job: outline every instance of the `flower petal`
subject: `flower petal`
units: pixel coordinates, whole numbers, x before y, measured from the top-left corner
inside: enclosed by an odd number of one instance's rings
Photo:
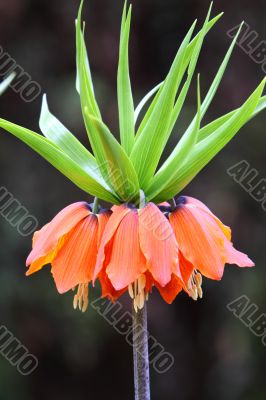
[[[170,222],[173,227],[179,247],[185,258],[189,261],[207,277],[213,279],[217,280],[222,278],[225,263],[235,263],[240,266],[254,266],[253,262],[243,253],[235,250],[231,242],[231,230],[220,221],[204,204],[197,200],[189,197],[181,197],[178,201],[178,208],[169,216]]]
[[[170,214],[169,219],[175,233],[179,248],[186,259],[193,264],[195,268],[199,269],[206,277],[218,280],[222,278],[224,267],[223,252],[221,248],[223,240],[221,237],[217,237],[217,230],[212,227],[207,221],[207,214],[203,211],[196,207],[188,204],[185,204],[178,207],[174,212]]]
[[[122,220],[131,210],[125,204],[120,206],[115,206],[112,208],[113,212],[108,221],[105,227],[98,252],[97,260],[94,274],[93,281],[95,281],[98,275],[102,269],[107,257],[106,256],[108,251],[107,246],[112,240],[117,229]]]
[[[112,212],[110,211],[105,211],[97,215],[98,221],[98,238],[97,243],[99,249],[100,245],[105,228],[107,223],[109,219],[112,214]]]
[[[153,203],[149,203],[139,211],[139,224],[140,246],[143,253],[147,261],[147,267],[153,277],[161,286],[165,286],[170,282],[172,273],[174,273],[182,280],[181,272],[180,272],[178,260],[178,248],[174,233],[167,219],[161,211]]]
[[[133,210],[126,214],[122,220],[114,236],[111,253],[110,260],[106,268],[106,272],[112,284],[117,291],[128,287],[128,285],[134,282],[146,269],[146,261],[141,251],[139,241],[139,226],[137,210]]]
[[[33,239],[33,248],[27,259],[26,264],[28,266],[30,265],[27,275],[37,271],[44,265],[51,262],[54,257],[62,246],[64,237],[77,223],[91,213],[86,202],[78,202],[73,204],[72,204],[65,208],[56,215],[51,222],[47,224],[39,231],[35,232]]]
[[[84,283],[88,283],[92,278],[95,266],[97,253],[98,225],[97,215],[91,214],[77,224],[66,238],[64,245],[58,253],[52,262],[52,273],[59,293],[63,293],[73,288],[78,284]]]
[[[165,301],[169,304],[171,304],[175,299],[178,294],[182,291],[183,287],[181,283],[180,284],[180,279],[177,278],[175,274],[174,275],[173,273],[170,281],[167,285],[163,287],[160,285],[155,281],[154,283],[160,294]]]
[[[127,288],[126,288],[122,290],[116,291],[106,273],[103,269],[99,274],[99,276],[98,277],[101,285],[102,293],[102,297],[106,297],[112,301],[116,301],[121,295],[127,291]]]
[[[231,228],[223,224],[219,218],[214,214],[211,211],[205,204],[198,200],[194,198],[187,196],[183,196],[180,198],[184,198],[186,202],[186,204],[191,204],[212,216],[213,218],[222,230],[229,241],[230,240],[231,240]]]

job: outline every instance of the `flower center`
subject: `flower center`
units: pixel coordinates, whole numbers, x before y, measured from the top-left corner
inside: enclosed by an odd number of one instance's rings
[[[136,312],[144,307],[145,300],[145,296],[146,276],[142,273],[137,280],[132,284],[131,283],[128,287],[128,291],[130,296],[133,300],[133,305]],[[146,300],[148,300],[148,292],[146,295]]]
[[[78,309],[76,308],[78,307],[80,311],[84,312],[87,310],[89,302],[88,299],[89,288],[88,287],[88,283],[84,284],[79,284],[78,287],[77,292],[74,297],[73,301],[73,305],[74,309]],[[75,290],[75,289],[76,288],[72,289]]]
[[[189,280],[187,289],[189,293],[190,297],[192,297],[192,299],[196,301],[198,298],[202,298],[203,297],[202,282],[202,277],[201,273],[194,269]]]

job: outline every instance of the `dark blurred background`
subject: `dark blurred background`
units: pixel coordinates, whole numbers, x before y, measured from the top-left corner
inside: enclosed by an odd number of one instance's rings
[[[248,254],[256,263],[256,269],[243,270],[227,265],[222,282],[204,281],[204,299],[196,303],[182,293],[170,307],[154,292],[148,304],[149,314],[149,330],[156,338],[175,358],[175,364],[167,373],[160,375],[152,370],[152,398],[174,400],[261,400],[266,398],[266,349],[258,338],[225,307],[228,303],[244,294],[259,306],[259,314],[266,312],[265,280],[266,276],[265,235],[266,214],[256,201],[228,176],[226,169],[244,159],[259,172],[261,178],[266,177],[265,152],[265,112],[245,127],[226,149],[183,191],[203,201],[227,224],[232,226],[235,246]],[[39,360],[39,368],[29,376],[22,376],[0,354],[0,399],[38,400],[100,399],[133,399],[132,349],[125,341],[91,306],[84,315],[72,309],[72,292],[63,296],[58,295],[47,267],[41,272],[29,278],[24,277],[25,259],[31,247],[31,237],[22,237],[4,218],[0,217],[0,325],[5,325]],[[41,85],[43,93],[47,93],[51,110],[86,145],[87,140],[81,116],[78,97],[75,91],[75,37],[74,22],[79,4],[78,0],[0,0],[0,44],[32,78]],[[133,0],[133,20],[130,51],[132,80],[136,102],[152,87],[164,78],[179,43],[196,16],[202,23],[209,5],[209,0]],[[51,219],[60,209],[74,201],[85,200],[87,196],[26,146],[7,134],[1,131],[0,160],[0,186],[5,186],[38,220],[41,226]],[[97,95],[107,122],[117,132],[116,75],[120,19],[123,5],[123,0],[85,0],[86,36]],[[197,70],[201,75],[202,92],[205,93],[230,43],[227,31],[244,20],[259,34],[259,41],[266,40],[265,0],[221,0],[214,3],[214,13],[225,11],[225,15],[207,37]],[[208,113],[207,121],[241,104],[263,77],[262,67],[237,47],[213,104]],[[10,89],[0,99],[0,116],[40,132],[38,122],[42,96],[28,104]],[[169,143],[169,152],[195,112],[195,81],[180,121]],[[126,310],[128,303],[126,294],[122,300]],[[96,298],[100,293],[91,291],[91,299]]]

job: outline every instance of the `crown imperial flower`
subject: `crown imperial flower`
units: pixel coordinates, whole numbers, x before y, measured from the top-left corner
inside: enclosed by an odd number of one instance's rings
[[[265,78],[244,103],[238,108],[205,125],[203,119],[219,86],[241,29],[241,25],[224,58],[203,101],[201,97],[200,76],[197,77],[197,105],[194,117],[166,160],[162,160],[162,156],[187,98],[205,37],[220,18],[222,13],[211,19],[212,4],[203,25],[193,38],[196,20],[192,25],[181,44],[166,78],[149,92],[135,108],[129,72],[129,53],[128,49],[132,8],[125,2],[121,27],[117,81],[119,132],[121,140],[117,140],[103,120],[96,98],[84,36],[84,27],[81,20],[83,0],[76,21],[76,87],[80,100],[81,109],[92,152],[80,143],[76,138],[50,111],[44,94],[41,110],[40,125],[42,135],[0,118],[0,127],[24,142],[38,153],[84,192],[95,197],[93,205],[83,202],[74,203],[65,208],[33,236],[32,249],[27,259],[27,276],[38,271],[49,263],[58,292],[64,293],[74,289],[73,307],[85,312],[89,303],[89,287],[99,280],[103,296],[115,302],[126,291],[132,300],[132,339],[134,359],[135,400],[150,400],[148,341],[146,303],[152,290],[156,288],[167,303],[171,303],[182,290],[194,300],[203,297],[203,277],[218,280],[222,278],[226,263],[251,268],[254,264],[247,255],[235,249],[231,240],[231,231],[200,201],[186,196],[176,197],[191,181],[237,133],[241,128],[266,107],[266,98],[263,94]],[[12,73],[0,86],[0,94],[4,91],[13,78]],[[111,204],[106,210],[100,206],[101,200]]]
[[[77,67],[76,88],[79,95],[84,123],[92,149],[92,153],[81,144],[75,137],[50,111],[44,94],[39,125],[44,136],[0,118],[0,127],[25,142],[86,193],[95,196],[95,203],[91,207],[85,202],[77,202],[65,208],[49,223],[34,234],[32,250],[27,260],[27,276],[37,271],[47,264],[51,264],[51,271],[60,294],[78,288],[74,298],[74,307],[85,311],[88,304],[88,285],[99,279],[102,287],[102,294],[114,301],[128,289],[136,310],[142,309],[153,287],[157,288],[166,302],[170,303],[182,289],[195,299],[202,296],[202,276],[212,279],[222,279],[225,263],[237,264],[241,267],[255,265],[248,257],[234,248],[231,241],[231,232],[203,203],[190,197],[180,196],[175,204],[174,199],[213,157],[234,137],[241,127],[266,107],[266,101],[263,95],[265,79],[239,108],[203,126],[202,122],[218,88],[238,37],[241,27],[233,40],[203,101],[201,95],[199,75],[197,81],[197,108],[193,119],[167,159],[160,163],[165,147],[178,119],[189,91],[205,36],[220,18],[222,13],[211,19],[211,6],[201,29],[193,36],[196,20],[192,25],[181,44],[166,78],[146,95],[135,109],[129,71],[129,54],[128,50],[132,8],[125,3],[122,18],[117,81],[120,142],[117,140],[103,120],[96,98],[85,41],[81,17],[83,2],[81,4],[76,22],[76,63]],[[100,200],[111,203],[110,210],[104,210],[97,204]],[[143,112],[144,106],[149,104],[147,111]]]

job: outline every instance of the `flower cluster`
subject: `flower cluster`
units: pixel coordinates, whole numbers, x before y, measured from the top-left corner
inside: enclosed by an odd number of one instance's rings
[[[204,125],[203,119],[214,98],[240,33],[241,25],[228,50],[203,100],[198,74],[196,94],[197,104],[194,117],[181,137],[173,147],[167,159],[162,159],[167,145],[177,123],[190,90],[205,37],[221,17],[222,13],[211,18],[212,3],[203,24],[195,35],[197,21],[193,22],[178,49],[172,64],[164,80],[148,92],[136,107],[131,85],[129,62],[129,44],[132,9],[125,1],[121,24],[117,79],[119,135],[113,134],[103,119],[94,88],[89,58],[85,42],[82,16],[83,0],[76,20],[76,87],[80,100],[81,110],[92,153],[49,110],[46,94],[43,98],[39,125],[43,135],[1,118],[0,127],[28,145],[82,190],[96,199],[93,207],[84,202],[79,202],[66,207],[49,223],[34,235],[32,251],[27,259],[28,275],[39,270],[45,265],[51,263],[53,276],[60,294],[78,288],[74,298],[74,307],[85,311],[88,305],[88,285],[100,281],[103,296],[115,300],[128,289],[136,310],[142,309],[146,299],[154,286],[158,289],[164,299],[170,304],[182,289],[195,300],[202,297],[202,275],[211,279],[222,279],[225,262],[242,266],[253,266],[252,262],[246,255],[235,250],[231,242],[231,231],[198,200],[180,196],[176,204],[174,199],[223,148],[245,124],[266,108],[266,98],[263,94],[266,82],[266,77],[238,108]],[[97,206],[98,199],[113,205],[110,210],[103,210]]]
[[[59,292],[63,293],[77,287],[77,292],[74,297],[74,309],[78,306],[84,312],[88,305],[88,285],[99,279],[102,289],[102,295],[114,301],[128,290],[136,310],[141,309],[153,287],[157,288],[166,302],[171,303],[180,291],[184,291],[195,300],[202,297],[202,275],[211,279],[220,280],[223,275],[225,263],[236,264],[242,267],[255,265],[248,257],[234,248],[231,242],[231,231],[201,202],[193,198],[181,196],[173,207],[166,203],[157,206],[150,202],[139,209],[130,204],[114,205],[110,211],[101,210],[96,214],[92,212],[91,206],[84,202],[75,203],[65,208],[49,223],[33,235],[33,248],[27,260],[28,269],[27,276],[39,270],[46,264],[51,263],[52,267],[51,271]]]

